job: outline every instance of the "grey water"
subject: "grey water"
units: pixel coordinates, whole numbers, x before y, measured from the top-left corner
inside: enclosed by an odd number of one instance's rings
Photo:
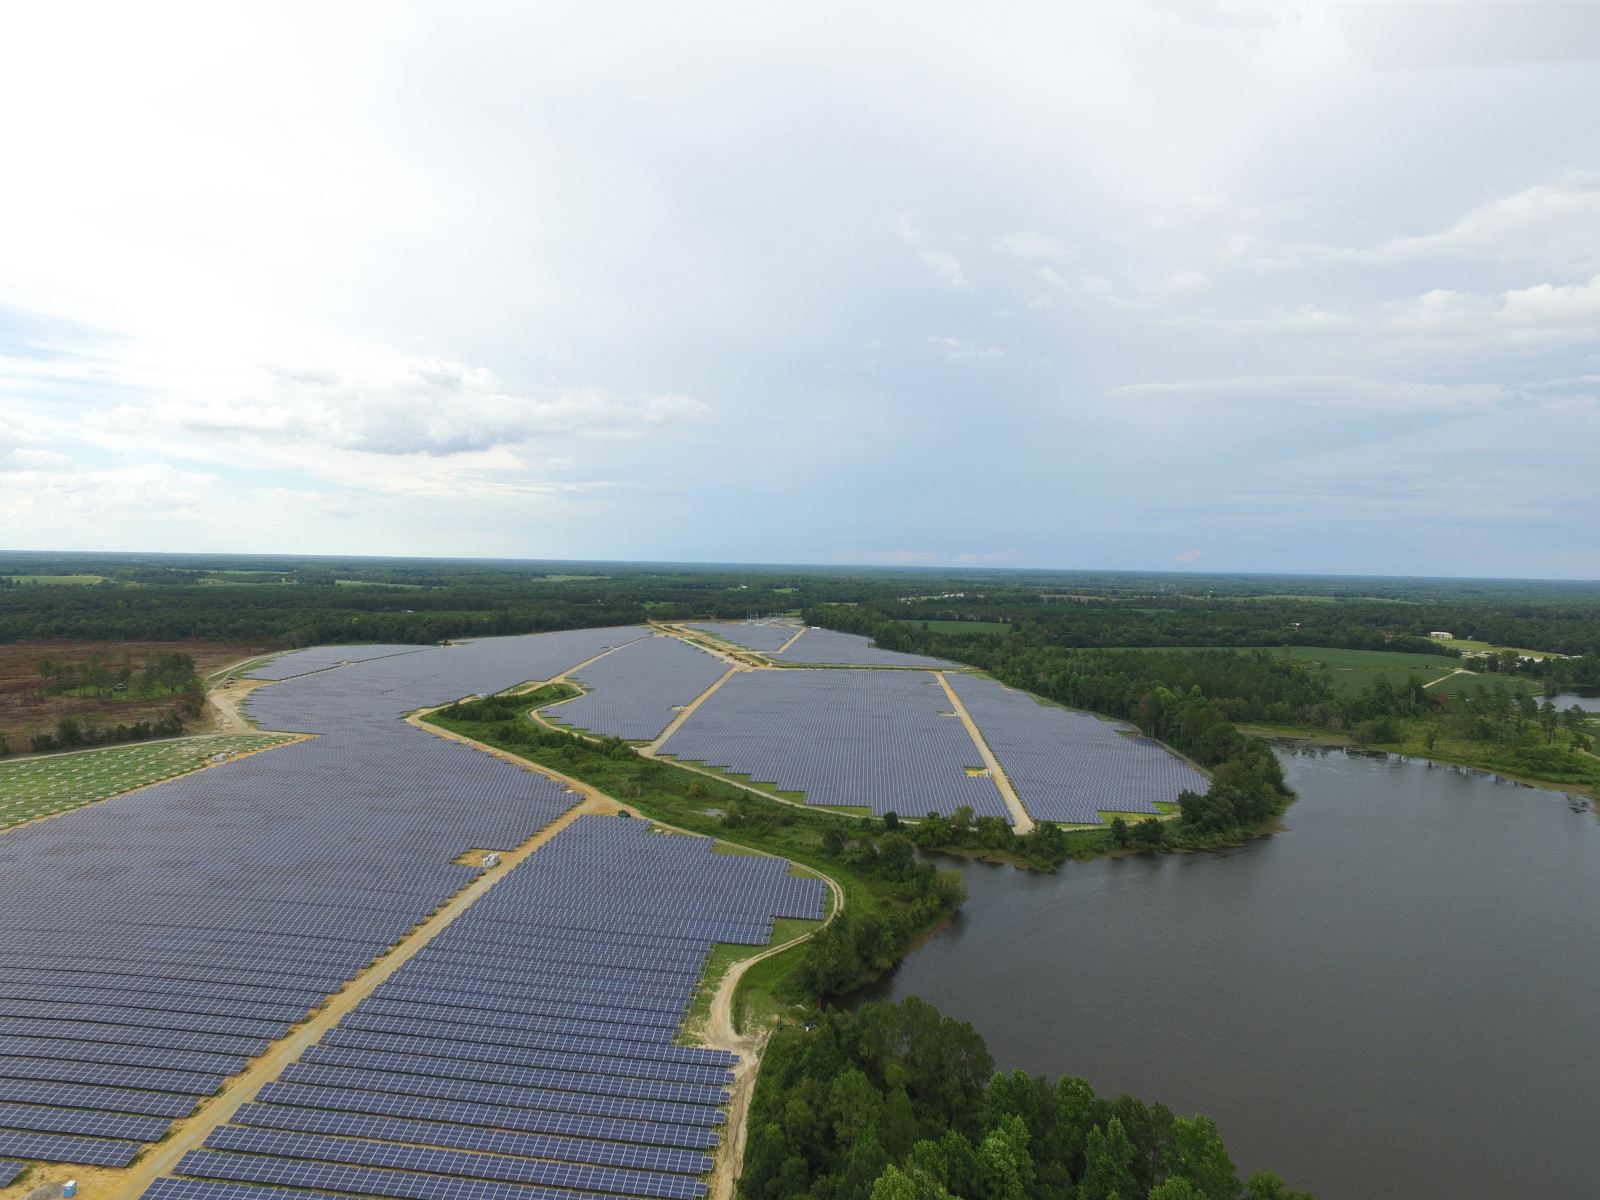
[[[1587,712],[1600,712],[1600,690],[1590,689],[1564,693],[1549,697],[1539,697],[1539,703],[1543,703],[1548,698],[1558,710],[1565,711],[1575,705]]]
[[[858,999],[921,997],[979,1029],[1001,1069],[1085,1077],[1101,1095],[1129,1094],[1216,1119],[1242,1175],[1267,1166],[1322,1200],[1596,1196],[1594,1121],[1600,1112],[1600,820],[1562,794],[1413,760],[1302,748],[1282,752],[1289,781],[1299,794],[1280,833],[1223,853],[1069,863],[1051,877],[980,863],[959,863],[970,894],[962,914]]]

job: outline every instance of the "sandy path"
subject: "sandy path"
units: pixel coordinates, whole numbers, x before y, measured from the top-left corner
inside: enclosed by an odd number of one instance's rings
[[[461,915],[491,887],[538,848],[583,814],[606,811],[606,805],[587,797],[514,850],[503,853],[499,865],[485,871],[416,928],[394,948],[342,988],[308,1019],[228,1082],[218,1095],[205,1099],[194,1115],[174,1124],[171,1133],[131,1167],[121,1172],[107,1172],[104,1181],[92,1191],[94,1200],[134,1200],[159,1177],[170,1174],[184,1154],[199,1147],[216,1128],[226,1122],[305,1051]],[[83,1176],[82,1169],[62,1166],[35,1169],[33,1183]]]
[[[739,1059],[733,1070],[728,1116],[715,1157],[708,1200],[732,1200],[742,1164],[748,1112],[759,1065],[760,1055],[771,1030],[742,1036],[736,1029],[732,1005],[739,981],[752,965],[805,941],[838,916],[844,909],[845,897],[842,887],[832,878],[807,866],[801,868],[823,880],[835,899],[828,921],[800,936],[764,950],[733,965],[723,977],[711,1001],[706,1027],[696,1041],[700,1044],[734,1053]],[[423,712],[407,720],[432,733],[484,750],[508,761],[566,783],[585,796],[583,811],[606,813],[627,811],[659,827],[692,836],[707,836],[650,818],[579,780],[464,736],[422,723]]]
[[[1021,835],[1032,832],[1035,823],[1024,807],[1013,786],[980,731],[942,671],[935,671],[934,675],[945,692],[955,713],[964,725],[990,776],[995,783],[1012,818],[1014,833]]]
[[[776,656],[784,655],[807,630],[808,626],[801,626],[792,637],[791,637],[780,647],[771,653]]]
[[[834,897],[833,911],[822,925],[798,937],[765,950],[733,965],[724,977],[712,999],[706,1028],[700,1040],[706,1046],[734,1053],[739,1061],[735,1066],[727,1120],[714,1162],[708,1200],[733,1200],[740,1175],[747,1136],[748,1114],[758,1074],[761,1054],[772,1032],[769,1027],[743,1036],[737,1031],[733,1014],[733,1001],[739,982],[747,970],[760,961],[787,950],[812,937],[843,911],[845,900],[842,887],[829,876],[808,868],[803,868],[824,882]]]
[[[1431,688],[1445,681],[1458,675],[1467,674],[1475,674],[1477,673],[1465,668],[1457,668],[1446,674],[1423,685],[1425,689]]]
[[[665,634],[674,637],[727,663],[758,669],[768,669],[772,665],[756,652],[729,642],[722,641],[709,634],[677,624],[664,624],[656,627]]]
[[[640,748],[640,753],[648,757],[654,757],[661,747],[708,698],[730,678],[744,668],[737,665],[731,667],[708,688],[681,710],[667,726],[658,737],[645,746]]]
[[[233,682],[209,689],[205,698],[212,714],[214,733],[253,733],[257,730],[243,714],[240,706],[246,697],[256,690],[274,681],[237,678]]]

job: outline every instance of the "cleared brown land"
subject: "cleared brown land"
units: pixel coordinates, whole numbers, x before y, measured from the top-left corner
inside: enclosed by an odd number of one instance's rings
[[[177,696],[119,700],[44,694],[45,681],[38,672],[39,661],[47,659],[60,663],[85,662],[95,653],[116,666],[127,656],[137,668],[163,654],[178,652],[190,655],[202,677],[249,657],[271,652],[272,646],[202,641],[149,642],[85,641],[57,641],[0,644],[0,735],[8,740],[13,753],[28,753],[30,736],[38,732],[52,732],[60,719],[68,716],[103,727],[157,719],[178,706]],[[203,732],[210,728],[209,713],[187,722],[187,732]]]

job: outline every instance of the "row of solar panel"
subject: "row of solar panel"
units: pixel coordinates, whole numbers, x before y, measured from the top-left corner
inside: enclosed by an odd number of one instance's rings
[[[823,893],[817,880],[790,880],[786,862],[710,854],[706,840],[659,836],[644,822],[584,816],[535,852],[374,992],[177,1168],[195,1178],[434,1200],[458,1196],[603,1195],[691,1200],[702,1195],[734,1057],[726,1052],[678,1046],[674,1039],[712,944],[696,904],[710,901],[723,915],[709,924],[756,931],[764,941],[773,915],[821,916]],[[552,888],[583,902],[554,907]]]
[[[1030,695],[972,675],[950,675],[948,680],[982,733],[1028,812],[1037,819],[1071,823],[1099,823],[1103,811],[1158,814],[1159,804],[1175,802],[1183,789],[1205,792],[1210,784],[1201,772],[1151,740],[1131,736],[1129,727],[1086,714],[1040,703]]]
[[[0,1030],[0,1153],[42,1160],[120,1164],[314,1008],[479,872],[451,861],[468,849],[518,846],[576,800],[562,784],[412,728],[397,719],[409,709],[552,674],[649,632],[633,628],[550,635],[443,649],[404,647],[339,648],[293,656],[261,674],[294,677],[257,692],[251,703],[267,725],[325,735],[0,835]],[[321,671],[339,660],[357,665]]]
[[[880,816],[891,811],[910,817],[971,807],[977,815],[1008,816],[994,781],[966,773],[983,759],[961,722],[952,716],[949,698],[932,674],[920,671],[858,671],[788,670],[749,672],[732,677],[705,700],[661,748],[664,754],[706,763],[790,791],[802,792],[810,805],[864,806]]]
[[[548,719],[600,735],[647,741],[658,736],[674,717],[674,709],[691,703],[729,668],[719,660],[675,637],[659,636],[626,645],[583,667],[574,677],[587,690],[587,694],[544,710]]]

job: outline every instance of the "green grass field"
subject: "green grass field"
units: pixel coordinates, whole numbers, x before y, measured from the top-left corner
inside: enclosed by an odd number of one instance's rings
[[[208,764],[215,755],[243,753],[291,740],[281,735],[244,735],[202,736],[0,762],[0,829],[42,816],[57,813],[198,769]]]
[[[1438,644],[1452,647],[1462,651],[1464,655],[1491,654],[1499,654],[1509,651],[1523,657],[1539,658],[1562,657],[1545,651],[1499,645],[1477,640],[1457,638],[1455,639],[1434,639]]]
[[[900,623],[926,627],[931,631],[954,636],[974,636],[979,634],[998,633],[1003,634],[1009,632],[1011,625],[1007,622],[948,620],[927,620],[903,619]]]
[[[1270,648],[1273,653],[1292,659],[1321,664],[1327,671],[1329,685],[1339,694],[1353,694],[1384,678],[1398,688],[1414,676],[1428,682],[1445,676],[1462,665],[1459,661],[1439,656],[1402,652],[1354,650],[1348,649],[1289,646]]]
[[[97,584],[103,582],[105,577],[98,575],[10,575],[4,577],[18,584],[35,584],[47,586],[83,586]]]
[[[1438,683],[1428,690],[1446,695],[1469,693],[1478,687],[1491,688],[1497,683],[1504,684],[1513,696],[1525,693],[1542,699],[1542,686],[1539,681],[1490,673],[1468,673],[1453,676]]]

